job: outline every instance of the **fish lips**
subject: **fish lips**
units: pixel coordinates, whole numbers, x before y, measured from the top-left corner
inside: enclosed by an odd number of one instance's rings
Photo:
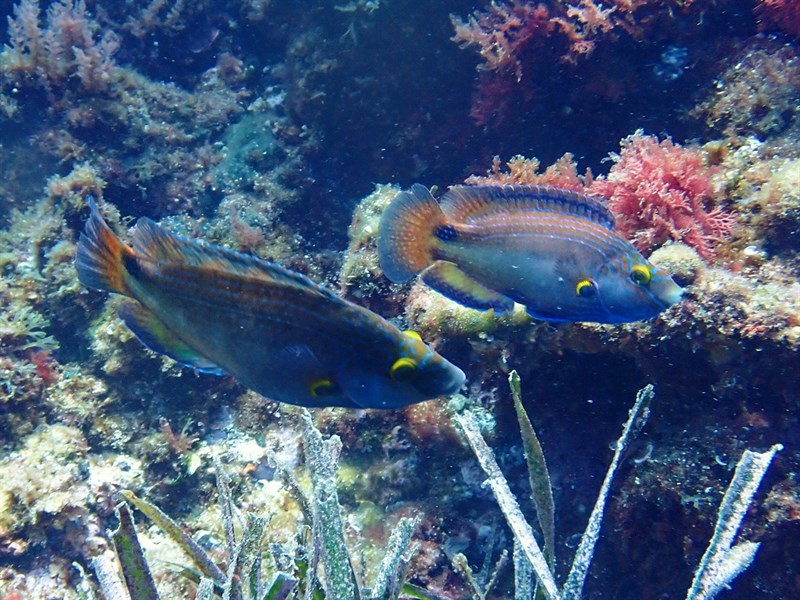
[[[437,369],[437,373],[433,374],[427,373],[414,383],[415,388],[428,399],[454,394],[459,391],[466,381],[466,375],[460,368],[448,362]]]
[[[399,382],[359,369],[350,369],[341,380],[342,387],[355,406],[363,408],[379,408],[383,409],[398,408],[452,394],[458,391],[467,379],[462,370],[448,362],[432,371],[421,373],[412,381]]]
[[[669,277],[663,277],[652,281],[645,291],[646,299],[642,298],[643,302],[629,303],[623,302],[619,304],[608,301],[601,292],[599,297],[600,303],[607,315],[607,319],[598,321],[612,324],[638,321],[654,318],[668,308],[681,300],[684,289],[679,286]]]
[[[656,281],[651,284],[651,290],[654,297],[662,303],[665,309],[679,302],[682,298],[684,290],[671,278],[665,278],[664,280]]]

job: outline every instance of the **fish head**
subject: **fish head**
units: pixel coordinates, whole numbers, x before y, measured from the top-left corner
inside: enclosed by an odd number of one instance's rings
[[[595,278],[579,281],[576,287],[576,293],[596,302],[605,316],[597,322],[616,323],[629,322],[652,318],[680,300],[682,295],[682,288],[675,283],[671,276],[662,269],[652,264],[638,252],[631,248],[628,252],[620,254],[602,267]]]
[[[380,367],[375,369],[372,361],[366,360],[358,364],[350,366],[346,375],[342,379],[342,387],[355,404],[364,408],[396,408],[452,394],[458,391],[464,383],[466,378],[464,372],[441,356],[422,341],[419,335],[413,332],[403,332],[389,361],[379,360]]]

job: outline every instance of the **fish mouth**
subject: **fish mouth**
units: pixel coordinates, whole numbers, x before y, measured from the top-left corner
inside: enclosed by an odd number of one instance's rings
[[[452,371],[450,384],[447,388],[443,393],[443,395],[450,395],[455,393],[459,391],[464,384],[466,380],[466,376],[464,372],[459,368],[452,364]]]
[[[670,278],[651,282],[650,289],[644,290],[650,302],[640,303],[636,306],[621,306],[608,303],[602,294],[598,295],[599,304],[607,316],[607,320],[597,322],[618,323],[631,322],[653,318],[681,300],[684,290]]]
[[[462,370],[453,364],[449,364],[443,371],[439,377],[436,377],[420,382],[421,385],[415,386],[420,393],[429,398],[433,398],[441,396],[448,396],[457,392],[462,387],[466,380],[466,375]]]
[[[653,298],[662,306],[662,310],[680,302],[682,298],[684,290],[679,286],[670,278],[670,279],[660,282],[657,289],[653,290]]]

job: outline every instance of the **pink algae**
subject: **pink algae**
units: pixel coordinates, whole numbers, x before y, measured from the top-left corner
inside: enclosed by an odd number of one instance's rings
[[[763,30],[769,30],[775,28],[797,38],[800,38],[800,0],[758,0],[756,6],[755,12],[759,20],[759,28]]]
[[[729,235],[735,222],[735,216],[718,206],[718,195],[712,181],[715,169],[707,165],[700,149],[680,146],[668,138],[662,141],[639,131],[621,141],[621,154],[612,156],[614,163],[607,177],[594,180],[586,192],[607,198],[610,208],[617,218],[617,229],[641,251],[646,253],[670,240],[682,242],[696,249],[699,255],[707,261],[716,256],[718,243]]]

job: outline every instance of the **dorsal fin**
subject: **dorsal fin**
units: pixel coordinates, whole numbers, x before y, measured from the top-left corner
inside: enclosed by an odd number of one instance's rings
[[[513,185],[501,186],[479,185],[481,186],[452,186],[442,198],[440,202],[443,211],[450,221],[467,224],[481,217],[505,212],[536,211],[563,214],[590,220],[613,230],[615,221],[614,217],[602,199],[572,191],[546,186],[517,186]]]
[[[306,277],[276,264],[257,257],[210,245],[203,242],[184,238],[174,235],[147,218],[139,218],[132,237],[133,245],[138,258],[158,265],[173,264],[181,264],[210,269],[217,269],[228,272],[232,271],[245,276],[287,285],[309,288],[333,299],[341,300],[336,294]]]

